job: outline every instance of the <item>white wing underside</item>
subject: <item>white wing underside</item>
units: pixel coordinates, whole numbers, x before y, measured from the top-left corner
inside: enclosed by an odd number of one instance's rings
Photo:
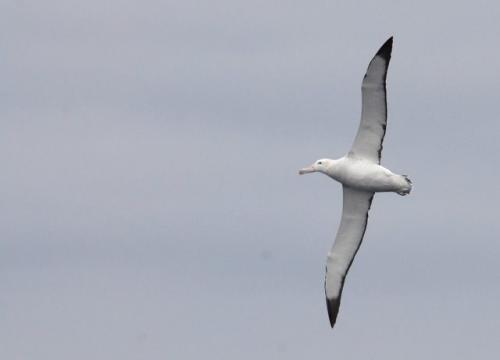
[[[380,49],[371,61],[369,65],[362,83],[362,111],[360,124],[350,154],[376,163],[380,163],[382,145],[385,134],[387,119],[386,84],[386,77],[392,49],[392,38],[390,38]]]
[[[368,214],[374,193],[352,189],[344,185],[343,188],[343,207],[341,220],[334,244],[328,255],[326,268],[325,289],[328,311],[332,328],[334,324],[339,310],[341,295],[345,277],[359,248],[363,238],[367,224]]]

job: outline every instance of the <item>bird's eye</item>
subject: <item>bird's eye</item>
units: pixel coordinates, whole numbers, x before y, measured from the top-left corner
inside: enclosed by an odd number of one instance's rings
[[[317,163],[320,165],[322,165],[322,162],[320,161]]]

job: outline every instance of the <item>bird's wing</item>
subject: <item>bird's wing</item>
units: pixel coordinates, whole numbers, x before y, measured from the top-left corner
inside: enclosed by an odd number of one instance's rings
[[[391,36],[379,50],[370,63],[362,83],[362,112],[360,124],[351,151],[355,156],[372,161],[376,163],[380,163],[382,145],[385,134],[387,119],[386,84],[386,77],[391,55],[393,38]]]
[[[343,210],[340,224],[335,241],[328,255],[327,259],[325,283],[325,292],[328,312],[331,325],[333,329],[339,309],[344,280],[362,241],[366,229],[368,217],[368,212],[370,208],[374,193],[352,189],[344,185],[343,188]]]

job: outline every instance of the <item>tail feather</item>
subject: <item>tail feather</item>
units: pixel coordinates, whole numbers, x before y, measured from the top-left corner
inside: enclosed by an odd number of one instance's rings
[[[399,192],[397,193],[402,196],[408,195],[411,192],[412,188],[412,182],[409,178],[408,175],[400,175],[403,177],[407,184],[407,187],[403,189]]]

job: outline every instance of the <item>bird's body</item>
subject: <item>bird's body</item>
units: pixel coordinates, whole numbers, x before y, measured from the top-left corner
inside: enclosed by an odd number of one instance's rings
[[[388,169],[380,165],[355,156],[347,155],[337,160],[327,159],[320,160],[321,162],[327,164],[324,169],[319,170],[333,179],[348,187],[355,189],[371,192],[395,192],[404,195],[408,194],[411,189],[411,184],[406,176],[395,174]]]
[[[352,147],[346,156],[336,160],[328,159],[319,160],[309,167],[300,170],[299,174],[320,172],[343,184],[343,206],[342,217],[335,241],[328,255],[325,280],[325,290],[328,313],[332,328],[337,319],[344,282],[346,276],[363,239],[367,224],[368,214],[375,192],[393,192],[403,195],[409,194],[413,185],[406,175],[398,175],[380,165],[382,147],[387,121],[386,76],[392,50],[392,36],[379,50],[370,63],[362,83],[362,113],[360,125]]]

